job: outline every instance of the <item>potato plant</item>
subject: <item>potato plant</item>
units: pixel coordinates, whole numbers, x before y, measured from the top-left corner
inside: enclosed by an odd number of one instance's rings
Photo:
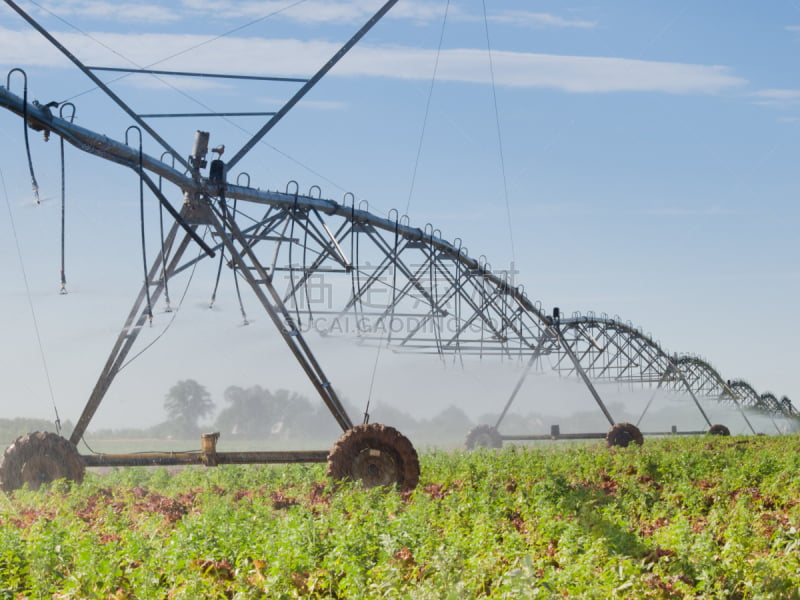
[[[363,488],[327,480],[321,465],[188,468],[178,472],[134,467],[103,474],[89,472],[81,485],[58,482],[39,492],[19,490],[0,501],[0,598],[187,598],[616,598],[800,598],[800,437],[714,437],[649,439],[643,446],[611,450],[600,444],[521,446],[471,452],[422,452],[422,479],[414,492]]]

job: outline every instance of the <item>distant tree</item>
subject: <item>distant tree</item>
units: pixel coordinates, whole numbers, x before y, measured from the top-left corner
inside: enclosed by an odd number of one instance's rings
[[[474,425],[473,423],[462,409],[454,405],[450,405],[429,421],[428,427],[446,434],[465,435]]]
[[[229,386],[224,392],[224,399],[228,406],[220,412],[215,423],[216,428],[224,434],[244,439],[263,439],[269,435],[274,423],[279,418],[275,400],[269,391],[258,386],[247,388],[236,386]]]
[[[205,387],[194,380],[189,379],[177,382],[169,391],[165,398],[164,407],[170,421],[175,427],[176,433],[190,435],[198,432],[198,420],[211,415],[214,411],[215,405]]]
[[[216,422],[217,429],[225,434],[240,438],[253,440],[274,437],[288,438],[304,431],[307,423],[314,412],[314,408],[310,401],[301,395],[281,389],[273,393],[257,385],[249,388],[230,386],[224,391],[224,398],[228,406],[219,413]]]
[[[314,407],[308,398],[300,394],[283,389],[278,389],[274,395],[275,403],[278,416],[278,421],[275,425],[274,430],[275,434],[284,437],[303,435],[306,430],[310,419],[314,412]]]
[[[392,426],[405,434],[419,429],[420,423],[407,413],[392,405],[385,403],[375,403],[370,411],[370,420],[376,422]]]

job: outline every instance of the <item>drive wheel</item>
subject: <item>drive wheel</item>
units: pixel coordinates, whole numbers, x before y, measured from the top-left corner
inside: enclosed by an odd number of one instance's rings
[[[7,493],[27,485],[30,490],[38,490],[41,486],[58,479],[65,479],[78,482],[83,480],[85,467],[76,447],[66,439],[56,434],[48,432],[34,432],[18,438],[6,449],[0,461],[0,487]]]
[[[630,423],[617,423],[607,432],[606,439],[608,447],[616,446],[621,447],[626,447],[632,442],[638,445],[643,445],[643,437],[638,427]]]
[[[358,481],[366,488],[395,485],[402,491],[412,490],[418,485],[420,470],[417,453],[410,441],[397,430],[389,426],[378,424],[361,424],[347,431],[338,439],[328,456],[327,465],[327,475],[335,479]]]
[[[502,438],[496,427],[486,424],[477,426],[470,431],[466,437],[465,446],[468,450],[476,448],[498,448],[502,447]]]
[[[724,425],[720,424],[712,425],[708,431],[708,434],[711,435],[730,436],[730,430]]]

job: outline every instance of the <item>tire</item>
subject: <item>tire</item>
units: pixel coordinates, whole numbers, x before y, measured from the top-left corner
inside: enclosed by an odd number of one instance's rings
[[[49,432],[34,432],[18,438],[6,449],[0,461],[0,486],[4,492],[11,492],[26,485],[30,490],[35,490],[58,479],[82,482],[85,470],[85,466],[75,446],[63,437]]]
[[[363,424],[346,431],[337,441],[328,456],[327,465],[327,475],[333,479],[359,481],[366,488],[394,485],[402,491],[414,490],[419,481],[420,469],[417,453],[410,441],[397,430],[389,426],[378,424]]]
[[[466,449],[470,450],[476,448],[489,448],[494,449],[502,447],[503,440],[496,427],[483,424],[485,425],[478,425],[469,432],[466,438],[465,445]]]
[[[638,445],[642,445],[644,440],[640,430],[634,425],[630,423],[617,423],[607,432],[606,439],[608,447],[626,447],[632,442]]]
[[[720,424],[716,424],[711,426],[707,433],[711,435],[730,436],[730,430],[724,425]]]

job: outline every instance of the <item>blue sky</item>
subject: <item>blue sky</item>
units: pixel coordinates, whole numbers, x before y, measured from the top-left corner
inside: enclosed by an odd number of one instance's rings
[[[402,1],[239,165],[261,188],[280,189],[295,179],[303,190],[319,184],[323,196],[340,200],[349,191],[380,215],[398,207],[416,226],[432,223],[448,239],[461,238],[473,256],[485,255],[495,269],[514,266],[530,297],[563,310],[615,314],[649,332],[671,352],[700,354],[723,374],[800,403],[800,376],[797,369],[798,226],[800,102],[797,60],[800,49],[800,2],[703,2],[487,2],[473,1]],[[2,413],[51,417],[51,399],[41,355],[45,358],[61,418],[76,419],[140,284],[137,180],[121,169],[68,148],[68,296],[58,296],[60,192],[58,144],[32,133],[32,155],[45,203],[33,207],[20,118],[0,113],[0,163],[8,208],[0,219],[0,305],[6,318],[0,350],[7,387]],[[75,0],[21,4],[86,64],[300,77],[311,75],[381,4],[373,1],[119,2]],[[238,356],[232,351],[208,364],[223,342],[247,349],[272,334],[265,317],[256,316],[259,333],[243,333],[233,298],[209,319],[199,308],[209,294],[204,288],[191,296],[158,355],[126,382],[97,419],[105,427],[158,422],[163,394],[179,378],[194,377],[216,392],[228,384],[302,388],[302,378],[271,371],[261,351]],[[0,7],[0,66],[27,70],[30,98],[75,102],[77,123],[121,140],[130,121],[8,7]],[[198,102],[219,111],[275,110],[295,89],[285,84],[232,84],[221,81],[130,77],[113,83],[113,89],[137,110],[198,111]],[[174,146],[188,155],[195,128],[209,129],[214,143],[236,149],[261,123],[255,118],[234,121],[152,121]],[[372,362],[340,365],[332,351],[330,375],[350,398],[362,397]],[[31,307],[37,318],[43,353],[38,345]],[[145,139],[145,150],[158,156],[161,150]],[[21,95],[21,79],[12,77],[11,89]]]

